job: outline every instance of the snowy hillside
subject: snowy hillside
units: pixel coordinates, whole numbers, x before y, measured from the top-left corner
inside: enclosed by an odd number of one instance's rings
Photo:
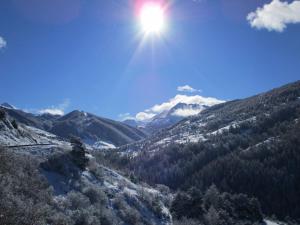
[[[48,145],[46,144],[53,145],[62,145],[67,143],[63,141],[63,140],[55,135],[39,129],[19,123],[12,119],[8,117],[0,119],[0,145],[4,146],[25,145],[33,145],[37,144],[41,145],[43,144]]]
[[[113,224],[135,224],[169,225],[171,225],[172,221],[170,213],[168,209],[165,205],[171,197],[158,191],[158,190],[145,186],[135,184],[115,171],[98,164],[93,156],[88,154],[87,156],[90,161],[85,171],[80,171],[75,181],[65,176],[65,171],[53,171],[49,165],[43,173],[54,188],[55,194],[55,200],[60,205],[68,201],[69,195],[88,195],[88,190],[92,190],[102,195],[102,201],[106,204],[105,211],[109,212],[113,218]],[[93,194],[92,198],[97,198],[97,194]],[[63,158],[63,163],[70,163]],[[61,158],[56,158],[56,161],[60,162]]]

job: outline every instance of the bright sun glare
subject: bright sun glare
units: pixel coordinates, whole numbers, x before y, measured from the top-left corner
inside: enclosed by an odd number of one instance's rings
[[[160,33],[163,31],[165,24],[165,18],[164,11],[161,5],[153,3],[147,3],[142,7],[140,16],[141,24],[142,28],[145,33]]]

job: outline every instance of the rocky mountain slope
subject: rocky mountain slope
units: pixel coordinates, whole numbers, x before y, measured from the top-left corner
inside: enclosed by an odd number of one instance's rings
[[[55,135],[40,129],[23,124],[18,122],[14,119],[7,115],[6,115],[4,111],[0,111],[1,116],[0,121],[0,144],[3,146],[11,146],[20,144],[24,145],[45,144],[59,144],[63,143],[63,140]]]
[[[14,107],[7,107],[10,106],[8,103],[4,103],[0,105],[0,109],[6,112],[6,114],[10,116],[10,117],[18,122],[28,126],[34,127],[45,130],[49,130],[51,128],[53,121],[54,121],[61,116],[46,114],[40,115],[36,115],[31,113],[25,112],[21,110]]]
[[[122,123],[107,119],[96,116],[92,114],[76,110],[64,116],[57,119],[53,124],[49,131],[59,136],[67,138],[71,135],[73,135],[81,138],[85,143],[96,146],[99,145],[99,142],[106,142],[112,144],[116,146],[120,146],[129,143],[140,140],[146,137],[144,133],[136,128],[131,127]]]
[[[8,115],[2,110],[0,110],[0,147],[7,147],[11,149],[20,153],[22,152],[28,154],[36,154],[43,157],[53,153],[54,152],[59,152],[63,149],[70,149],[70,143],[57,136],[53,134],[40,129],[23,124],[18,122],[14,119]]]

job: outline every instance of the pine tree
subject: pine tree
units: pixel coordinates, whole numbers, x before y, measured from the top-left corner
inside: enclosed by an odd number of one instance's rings
[[[70,141],[72,145],[72,149],[71,154],[73,162],[77,165],[80,169],[85,170],[86,167],[88,162],[88,158],[85,155],[86,150],[84,145],[80,139],[75,137],[72,137]]]

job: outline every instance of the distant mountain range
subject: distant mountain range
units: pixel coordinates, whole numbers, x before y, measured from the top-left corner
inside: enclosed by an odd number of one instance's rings
[[[47,114],[36,115],[34,114],[25,112],[19,109],[17,109],[7,103],[3,103],[0,108],[8,114],[11,119],[25,125],[43,130],[63,138],[68,138],[71,136],[76,136],[81,138],[86,144],[98,146],[111,146],[109,147],[119,146],[143,139],[147,136],[138,129],[117,121],[113,121],[113,120],[102,118],[86,112],[76,110],[62,116]]]
[[[50,130],[53,133],[66,138],[71,135],[77,136],[81,138],[84,142],[93,145],[100,141],[110,143],[116,146],[119,146],[140,140],[146,137],[144,133],[138,129],[119,122],[104,118],[99,117],[92,114],[76,110],[66,115],[59,118],[55,120]]]
[[[15,107],[8,103],[1,103],[0,108],[3,110],[14,120],[19,123],[51,133],[61,138],[68,138],[71,136],[76,136],[81,138],[85,143],[98,148],[113,148],[139,141],[159,131],[159,130],[169,128],[188,116],[197,114],[203,110],[208,108],[209,106],[204,103],[196,104],[178,103],[173,107],[158,114],[148,121],[126,120],[122,122],[112,120],[100,117],[84,111],[75,110],[65,115],[55,115],[47,113],[43,114],[37,114],[29,113]]]

